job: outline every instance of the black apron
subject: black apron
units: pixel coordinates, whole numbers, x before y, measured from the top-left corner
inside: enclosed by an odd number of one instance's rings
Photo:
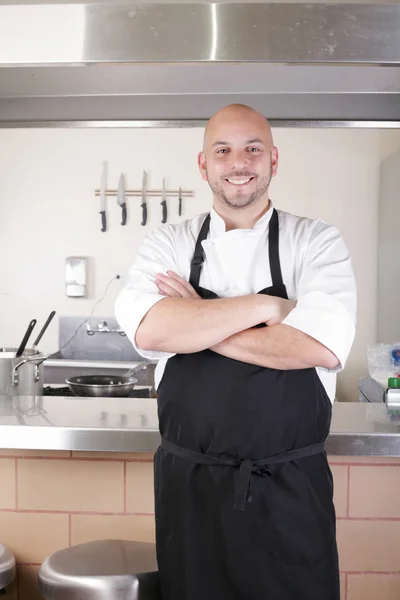
[[[281,370],[265,368],[224,357],[210,350],[194,353],[176,355],[168,360],[158,391],[158,412],[162,443],[155,456],[155,501],[157,553],[163,600],[338,600],[340,593],[332,477],[324,448],[331,422],[331,403],[314,368],[298,370]],[[274,209],[269,226],[269,256],[272,286],[258,292],[287,299],[279,259],[279,230],[278,213]],[[209,214],[201,229],[191,264],[190,282],[203,299],[218,298],[214,293],[198,286],[204,255],[201,242],[207,238],[210,220]]]

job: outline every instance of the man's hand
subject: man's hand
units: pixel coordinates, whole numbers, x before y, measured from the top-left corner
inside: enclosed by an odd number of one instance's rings
[[[202,299],[188,282],[173,271],[167,271],[167,276],[161,273],[157,274],[155,282],[161,295],[168,297],[179,297],[191,299],[195,298]],[[296,305],[296,302],[276,297],[267,296],[271,310],[271,317],[265,322],[270,326],[281,323]]]
[[[190,283],[185,280],[173,271],[167,271],[167,276],[161,273],[157,274],[155,282],[159,290],[159,293],[167,297],[178,297],[192,299],[201,299],[201,298],[190,284]]]
[[[171,270],[164,274],[160,273],[154,278],[160,294],[166,299],[154,305],[145,316],[140,324],[136,333],[136,343],[141,349],[179,354],[199,352],[206,349],[214,350],[239,360],[245,360],[239,357],[245,356],[240,348],[230,356],[230,348],[233,341],[235,348],[240,337],[254,334],[250,330],[261,323],[279,323],[294,308],[294,303],[268,295],[256,294],[212,300],[202,299],[188,282]],[[259,364],[257,360],[244,361]],[[224,347],[217,350],[219,343]],[[261,353],[266,352],[263,344]],[[255,345],[251,339],[251,346]],[[265,334],[263,329],[263,339]]]

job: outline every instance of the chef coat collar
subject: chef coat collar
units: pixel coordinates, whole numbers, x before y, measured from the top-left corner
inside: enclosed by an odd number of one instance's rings
[[[251,231],[259,229],[266,230],[269,224],[270,219],[274,208],[272,203],[270,200],[270,206],[267,212],[257,221],[252,229],[245,229],[239,230],[237,229],[226,232],[226,226],[224,221],[222,217],[212,207],[211,214],[211,221],[210,226],[212,232],[214,236],[218,236],[227,233],[240,232],[247,231]]]

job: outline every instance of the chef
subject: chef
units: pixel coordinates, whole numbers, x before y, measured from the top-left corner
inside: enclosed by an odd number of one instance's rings
[[[162,441],[155,455],[155,505],[157,553],[163,600],[339,600],[339,578],[332,477],[323,446],[329,432],[337,374],[344,366],[354,339],[356,314],[356,291],[350,256],[339,231],[320,220],[295,216],[275,208],[269,196],[269,184],[278,171],[278,155],[268,122],[260,113],[244,105],[228,105],[208,121],[198,163],[202,178],[208,182],[213,195],[213,210],[176,225],[164,225],[150,232],[144,240],[115,307],[117,319],[138,352],[147,359],[157,359],[159,424]]]

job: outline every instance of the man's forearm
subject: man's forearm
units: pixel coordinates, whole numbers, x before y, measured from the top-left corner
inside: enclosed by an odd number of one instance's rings
[[[338,364],[338,359],[331,351],[319,342],[306,334],[287,325],[278,324],[267,328],[246,330],[231,336],[210,349],[224,356],[252,364],[282,370],[304,369],[314,367],[335,368]]]
[[[274,305],[274,299],[268,296],[257,294],[239,297],[210,300],[179,298],[165,298],[153,306],[144,317],[136,333],[136,343],[140,349],[180,353],[189,353],[201,351],[217,344],[235,334],[250,328],[262,322],[268,321]]]

